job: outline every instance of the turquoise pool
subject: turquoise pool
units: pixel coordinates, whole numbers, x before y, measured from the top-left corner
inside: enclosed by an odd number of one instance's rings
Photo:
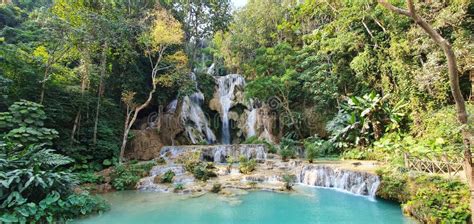
[[[81,220],[77,223],[107,223],[122,224],[149,223],[168,224],[173,223],[184,224],[219,223],[240,224],[244,223],[253,224],[298,223],[296,224],[312,223],[413,223],[403,216],[399,205],[381,200],[371,200],[367,198],[339,192],[330,189],[312,188],[305,188],[299,193],[286,194],[261,191],[252,192],[231,199],[214,194],[208,194],[194,198],[172,194],[148,193],[131,191],[111,193],[103,196],[112,204],[111,211],[101,215]]]

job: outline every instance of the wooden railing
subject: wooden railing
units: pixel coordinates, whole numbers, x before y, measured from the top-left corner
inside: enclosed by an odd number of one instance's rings
[[[451,176],[455,176],[459,174],[459,172],[463,170],[463,159],[462,154],[455,154],[451,153],[451,154],[446,153],[439,155],[430,154],[420,155],[411,155],[408,153],[404,153],[405,167],[411,170],[422,172],[444,174]]]

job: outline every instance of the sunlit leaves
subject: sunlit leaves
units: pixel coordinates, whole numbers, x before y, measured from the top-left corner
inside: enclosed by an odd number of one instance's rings
[[[158,8],[149,15],[151,21],[151,26],[140,37],[140,41],[145,45],[147,54],[150,54],[162,51],[164,47],[171,45],[179,44],[183,41],[184,35],[181,25],[172,15],[168,13],[165,9]]]

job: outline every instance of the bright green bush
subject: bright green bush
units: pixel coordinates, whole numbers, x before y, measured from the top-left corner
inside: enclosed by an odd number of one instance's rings
[[[285,174],[282,176],[284,184],[286,190],[292,190],[296,179],[296,176],[292,174]]]
[[[201,158],[201,153],[199,152],[191,152],[190,154],[183,157],[179,159],[179,162],[183,164],[186,171],[191,172],[193,172],[195,168],[196,167],[201,163],[200,156]]]
[[[334,119],[328,123],[327,128],[332,134],[332,141],[340,148],[359,146],[368,146],[374,141],[379,139],[386,133],[400,130],[402,124],[405,117],[404,108],[408,105],[401,101],[393,105],[388,104],[389,94],[382,97],[374,92],[363,95],[362,97],[356,96],[348,97],[346,101],[340,105],[340,110]]]
[[[88,183],[99,184],[100,184],[104,182],[104,177],[93,172],[81,172],[83,173],[78,173],[77,176],[80,184]]]
[[[171,170],[169,170],[163,174],[161,178],[161,182],[164,183],[172,183],[173,179],[175,175],[175,173]]]
[[[40,145],[31,145],[27,147],[23,147],[12,143],[0,144],[0,209],[2,212],[0,215],[0,222],[40,223],[63,222],[67,220],[94,213],[104,211],[107,207],[106,203],[102,200],[98,198],[90,196],[86,193],[80,194],[73,193],[73,188],[78,182],[73,174],[61,167],[72,162],[71,158],[55,153],[54,150],[44,148]]]
[[[213,177],[215,177],[218,175],[214,172],[214,168],[215,168],[212,163],[208,163],[200,162],[199,164],[195,166],[192,172],[195,178],[202,181],[205,181]]]
[[[279,153],[282,158],[283,161],[287,161],[290,158],[294,158],[296,155],[296,149],[298,142],[290,138],[284,137],[286,138],[282,138],[282,139],[279,146]]]
[[[459,180],[453,179],[446,179],[440,176],[417,173],[403,173],[391,171],[377,171],[381,177],[381,184],[377,193],[378,196],[387,199],[401,202],[404,212],[415,217],[419,220],[426,223],[466,223],[470,215],[469,203],[470,193],[467,185]]]
[[[437,147],[443,151],[449,150],[454,151],[459,151],[462,147],[461,128],[457,120],[456,116],[456,112],[454,106],[448,106],[434,112],[427,112],[421,115],[421,123],[413,126],[411,132],[412,136],[416,136],[418,140],[424,144],[424,145]],[[474,105],[470,104],[467,104],[467,109],[470,113],[474,112]]]
[[[179,183],[175,184],[173,191],[176,193],[177,192],[184,190],[184,185],[182,183]]]
[[[150,162],[149,163],[133,164],[119,165],[115,167],[111,175],[111,182],[113,187],[118,190],[128,190],[135,189],[136,185],[140,179],[147,176],[150,170],[154,165],[154,163]]]
[[[332,154],[334,153],[336,148],[334,146],[332,142],[328,141],[322,139],[317,136],[313,136],[315,137],[310,137],[304,140],[305,155],[309,162],[312,163],[314,159]]]
[[[258,137],[256,136],[251,136],[242,143],[243,144],[263,144],[267,146],[269,154],[270,153],[275,153],[277,152],[277,148],[272,144],[265,140],[258,139]]]
[[[10,142],[19,143],[24,145],[35,144],[45,144],[52,145],[52,140],[58,137],[58,133],[56,130],[43,127],[46,116],[42,105],[33,102],[22,100],[23,101],[16,102],[9,107],[9,112],[4,112],[0,113],[0,129],[4,134],[0,134],[0,137],[2,137]]]
[[[248,174],[255,170],[257,164],[255,159],[248,159],[248,158],[244,156],[240,156],[239,161],[239,171],[244,174]]]

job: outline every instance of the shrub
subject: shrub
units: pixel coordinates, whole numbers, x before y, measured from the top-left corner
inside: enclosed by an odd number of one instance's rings
[[[161,178],[161,182],[164,183],[172,183],[173,179],[175,175],[175,173],[171,170],[169,170],[163,174]]]
[[[103,183],[104,181],[104,177],[100,175],[98,175],[93,172],[85,172],[81,173],[78,173],[77,176],[80,184],[88,183],[99,184]]]
[[[275,153],[277,152],[277,148],[272,144],[265,140],[258,139],[258,137],[256,136],[251,136],[242,143],[243,144],[262,144],[266,145],[267,148],[269,153]]]
[[[455,108],[452,104],[451,106],[447,106],[437,111],[431,112],[427,112],[421,115],[420,124],[413,126],[411,133],[413,136],[417,136],[420,140],[433,141],[440,138],[445,141],[447,145],[462,145],[461,129],[457,120]],[[470,113],[474,112],[474,105],[471,104],[467,104],[467,109]]]
[[[183,163],[186,171],[190,172],[194,172],[195,167],[199,166],[201,163],[200,156],[201,158],[201,153],[199,152],[193,152],[191,153],[185,157],[181,158],[180,159],[178,162]]]
[[[285,174],[282,176],[283,180],[283,181],[285,185],[284,185],[286,190],[292,190],[293,188],[294,183],[296,178],[296,176],[291,174]]]
[[[305,155],[309,162],[312,163],[315,158],[320,157],[328,155],[334,152],[335,147],[333,145],[330,141],[326,141],[322,139],[321,139],[317,136],[316,136],[305,139],[304,144],[305,151]]]
[[[211,189],[211,192],[214,193],[219,193],[221,191],[222,185],[219,183],[214,183]]]
[[[9,112],[4,112],[0,113],[0,133],[6,133],[4,134],[0,134],[1,137],[10,142],[26,145],[35,144],[43,144],[52,145],[52,140],[58,137],[58,133],[56,130],[43,127],[46,116],[42,105],[30,101],[22,100],[23,101],[16,102],[9,107]]]
[[[235,160],[232,156],[228,156],[226,159],[227,163],[226,171],[229,173],[230,173],[233,165],[236,161]]]
[[[63,166],[68,164],[73,161],[65,156],[57,154],[52,149],[44,149],[42,145],[32,145],[25,147],[12,143],[0,144],[0,209],[3,212],[0,215],[0,222],[18,222],[22,223],[29,222],[47,223],[58,222],[63,223],[70,219],[89,214],[104,211],[107,207],[106,203],[98,198],[89,196],[87,193],[77,194],[73,193],[72,189],[78,182],[73,174],[68,171],[63,169]]]
[[[129,190],[134,189],[138,181],[142,178],[148,175],[149,171],[153,166],[153,163],[143,163],[141,164],[136,164],[120,165],[116,166],[114,170],[111,175],[111,182],[113,187],[117,190]]]
[[[369,145],[374,141],[379,139],[385,133],[398,131],[403,123],[405,118],[404,109],[408,105],[401,101],[393,105],[388,104],[388,100],[389,94],[382,97],[374,92],[359,97],[355,96],[348,97],[346,102],[342,103],[338,113],[333,120],[328,123],[327,129],[331,134],[331,140],[340,148],[359,146],[365,146]]]
[[[280,143],[280,148],[279,153],[282,158],[283,161],[287,161],[290,158],[294,158],[296,155],[296,150],[297,144],[298,142],[290,138],[286,138],[286,137],[282,139]]]
[[[347,150],[342,154],[342,158],[345,159],[351,159],[360,160],[367,159],[367,151],[363,149],[359,148],[353,148],[348,150]]]
[[[239,161],[239,171],[244,174],[248,174],[255,170],[257,164],[255,159],[250,159],[250,161],[247,157],[243,156],[240,156]]]
[[[381,183],[377,195],[385,199],[394,200],[402,203],[403,210],[408,214],[413,216],[425,223],[466,223],[470,215],[469,203],[470,195],[469,189],[467,185],[459,180],[451,179],[446,179],[440,176],[417,173],[403,173],[396,171],[385,171],[377,171],[381,178]]]
[[[199,180],[205,181],[213,177],[216,177],[217,175],[213,170],[213,165],[209,165],[209,163],[201,163],[194,167],[194,168],[193,172],[192,172],[195,178]]]
[[[177,183],[174,187],[173,191],[176,193],[183,190],[184,189],[184,185],[181,183]]]

